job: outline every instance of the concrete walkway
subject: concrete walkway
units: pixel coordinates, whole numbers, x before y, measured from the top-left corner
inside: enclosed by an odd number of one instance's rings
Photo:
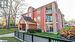
[[[10,34],[6,34],[0,35],[0,37],[14,37],[14,33],[8,33]],[[22,40],[21,40],[22,39],[16,38],[18,39],[24,42],[27,42]]]
[[[10,34],[6,34],[0,35],[0,37],[14,37],[14,33],[8,33]],[[27,42],[22,40],[21,40],[22,39],[16,38],[18,39],[24,42]],[[0,39],[0,41],[1,41],[1,40]]]
[[[8,33],[10,34],[6,34],[0,35],[0,37],[14,37],[14,33]]]

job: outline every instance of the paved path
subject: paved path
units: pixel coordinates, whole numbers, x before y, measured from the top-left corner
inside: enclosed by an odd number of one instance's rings
[[[14,33],[4,34],[3,35],[0,35],[0,37],[14,37]],[[23,42],[26,42],[26,41],[21,40],[20,38],[19,40],[23,41]],[[17,38],[18,39],[18,38]]]
[[[14,33],[8,33],[10,34],[6,34],[0,35],[0,37],[14,37]]]

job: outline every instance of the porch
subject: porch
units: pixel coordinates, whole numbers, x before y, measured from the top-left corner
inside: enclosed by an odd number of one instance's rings
[[[18,28],[20,31],[24,31],[27,32],[27,30],[31,28],[35,28],[36,30],[37,26],[36,23],[35,23],[27,22],[29,23],[24,23],[20,24]]]

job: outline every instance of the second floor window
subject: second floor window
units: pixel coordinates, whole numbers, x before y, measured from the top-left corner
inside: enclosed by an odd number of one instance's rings
[[[41,21],[41,17],[39,16],[37,16],[37,21],[40,22]]]
[[[46,8],[46,14],[48,14],[52,13],[52,8]]]
[[[46,22],[52,22],[52,16],[48,16],[47,14],[46,18]]]

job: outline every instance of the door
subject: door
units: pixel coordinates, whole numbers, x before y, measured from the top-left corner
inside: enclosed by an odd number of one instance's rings
[[[26,28],[26,24],[22,24],[22,30],[26,31],[25,30]]]
[[[52,25],[48,25],[48,32],[53,32],[53,26]]]

